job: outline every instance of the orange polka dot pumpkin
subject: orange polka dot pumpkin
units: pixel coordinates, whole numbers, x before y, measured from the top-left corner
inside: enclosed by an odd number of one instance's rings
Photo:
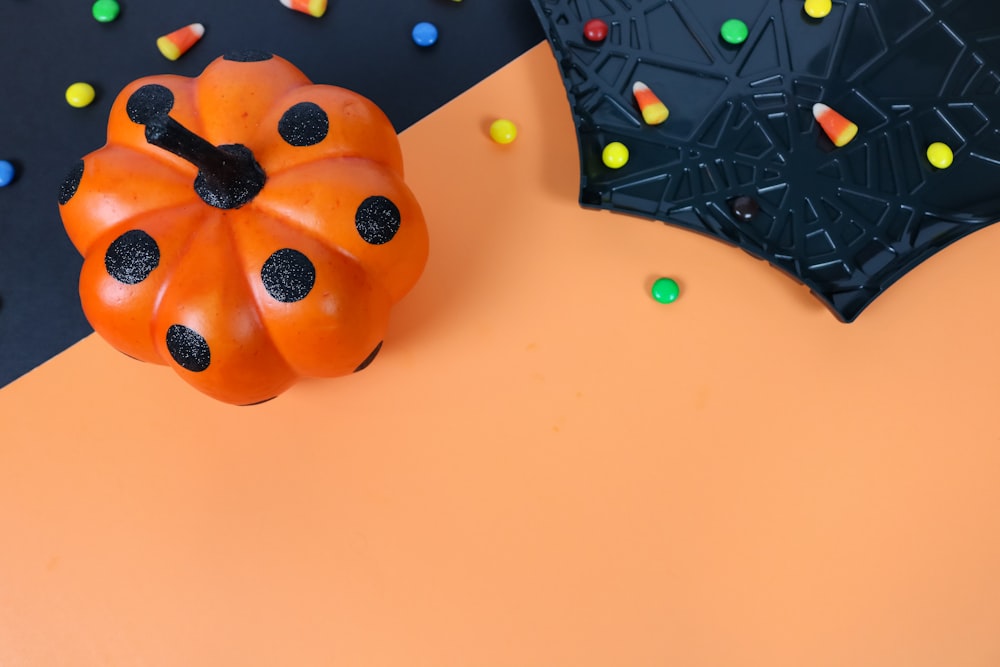
[[[112,107],[106,145],[79,161],[60,188],[60,210],[67,233],[84,258],[79,287],[83,309],[92,327],[118,350],[138,359],[170,366],[185,380],[209,396],[234,404],[252,404],[275,397],[304,376],[334,377],[365,368],[381,347],[391,307],[409,291],[422,273],[428,253],[427,231],[420,207],[404,182],[400,145],[391,123],[371,101],[340,87],[312,84],[296,67],[276,56],[256,51],[221,56],[195,78],[168,75],[143,78],[124,88]]]

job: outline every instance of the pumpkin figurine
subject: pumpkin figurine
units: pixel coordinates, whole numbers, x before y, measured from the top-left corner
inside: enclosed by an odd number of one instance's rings
[[[79,285],[83,310],[94,329],[121,352],[141,360],[170,366],[192,386],[215,398],[233,404],[254,404],[277,396],[302,377],[334,377],[362,369],[377,355],[386,331],[390,308],[411,289],[424,269],[428,251],[427,230],[420,207],[404,182],[401,149],[394,129],[381,110],[364,97],[335,86],[313,84],[290,62],[263,52],[241,52],[215,59],[197,78],[168,75],[139,79],[125,88],[112,106],[106,145],[80,160],[62,185],[58,202],[65,229],[84,259]]]

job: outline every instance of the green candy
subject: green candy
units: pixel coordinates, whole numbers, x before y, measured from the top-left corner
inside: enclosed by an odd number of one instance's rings
[[[116,0],[96,0],[92,7],[92,14],[95,20],[102,23],[110,22],[114,20],[118,17],[120,10],[120,6]]]
[[[720,30],[721,37],[728,43],[735,45],[741,44],[748,38],[748,27],[744,22],[738,19],[730,19],[723,23]]]
[[[675,280],[668,278],[659,278],[654,283],[651,290],[652,296],[657,302],[665,304],[671,303],[677,299],[679,295],[679,285]]]

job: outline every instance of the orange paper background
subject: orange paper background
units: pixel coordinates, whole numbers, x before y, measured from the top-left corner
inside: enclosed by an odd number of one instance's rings
[[[737,249],[687,231],[577,206],[577,154],[569,108],[551,52],[542,44],[402,135],[409,180],[431,224],[432,252],[426,275],[396,311],[382,354],[368,370],[346,379],[306,381],[271,403],[243,409],[217,403],[188,388],[166,369],[135,363],[92,336],[0,392],[0,664],[9,667],[52,665],[441,667],[664,666],[994,666],[1000,664],[1000,380],[999,228],[989,228],[945,250],[891,288],[852,325],[840,324],[804,287]],[[682,297],[666,307],[648,297],[650,283],[663,274],[679,280]],[[508,147],[491,143],[485,128],[498,115],[516,121],[520,137]]]

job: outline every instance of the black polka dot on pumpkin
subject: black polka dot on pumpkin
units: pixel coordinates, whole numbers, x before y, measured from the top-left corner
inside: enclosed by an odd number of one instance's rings
[[[273,253],[265,262],[261,270],[261,279],[264,286],[272,298],[280,302],[289,303],[300,301],[306,297],[312,289],[315,283],[316,277],[315,267],[305,254],[290,248],[283,248]]]
[[[172,110],[174,103],[174,95],[167,87],[157,84],[147,84],[137,89],[129,98],[126,104],[126,112],[130,120],[135,123],[144,125],[155,116],[168,114]]]
[[[182,325],[176,324],[169,327],[166,334],[166,344],[169,352],[176,363],[184,369],[194,372],[200,372],[205,370],[209,367],[211,360],[210,348],[204,338],[194,330]]]
[[[355,219],[356,227],[360,235],[367,243],[378,245],[386,243],[394,237],[400,227],[401,219],[399,210],[391,200],[382,196],[374,196],[366,198],[357,209]]]
[[[257,62],[269,60],[274,56],[271,53],[259,50],[236,50],[228,53],[223,56],[224,60],[236,62]]]
[[[60,205],[64,205],[68,203],[76,193],[84,173],[84,164],[83,160],[79,160],[70,171],[60,186],[58,201]]]
[[[353,372],[358,372],[368,367],[374,360],[380,351],[383,343],[384,342],[380,341],[373,350],[361,363]]]
[[[141,230],[136,229],[125,232],[113,241],[105,254],[105,266],[108,273],[119,282],[130,285],[136,284],[145,280],[158,265],[160,260],[160,252],[156,241],[147,233]]]
[[[278,125],[278,131],[281,137],[289,144],[293,146],[309,146],[317,144],[325,138],[329,130],[329,119],[325,111],[317,104],[310,102],[300,102],[289,108],[280,119]]]

